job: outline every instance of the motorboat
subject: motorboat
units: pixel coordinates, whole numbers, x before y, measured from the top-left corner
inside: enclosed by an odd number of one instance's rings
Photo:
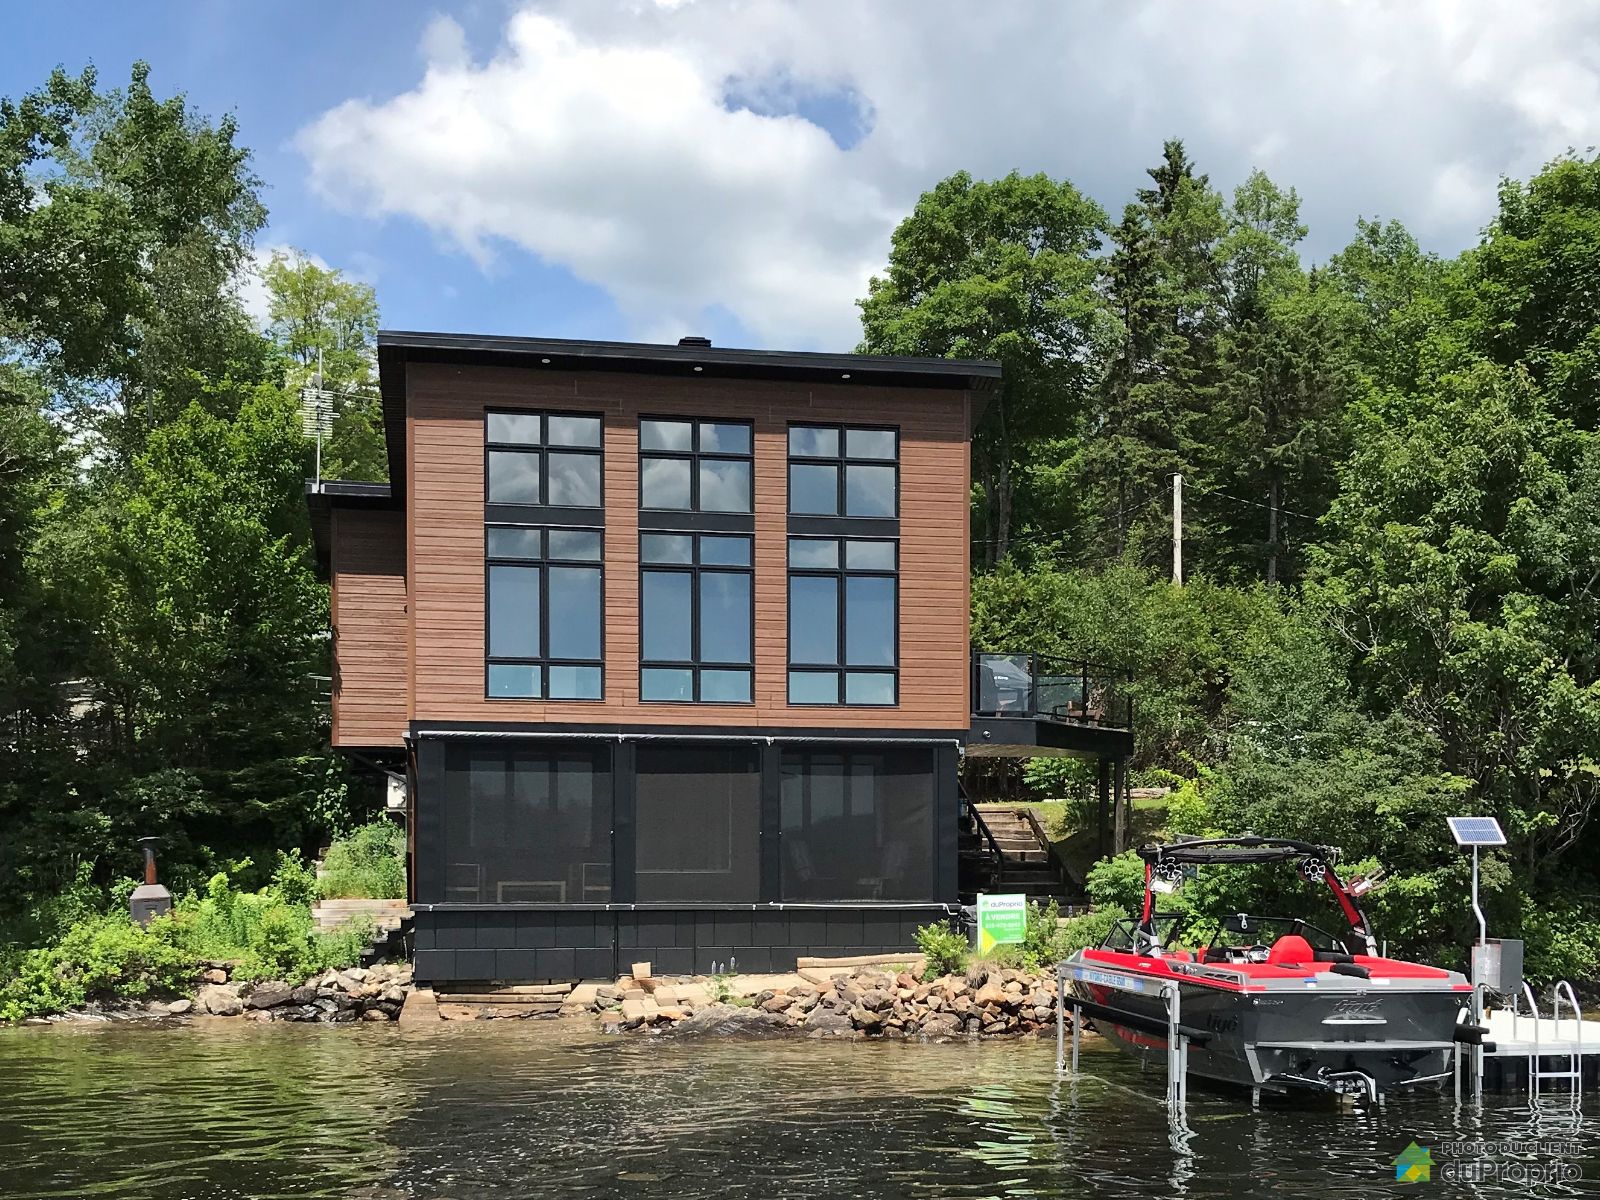
[[[1377,1098],[1387,1092],[1450,1076],[1458,1044],[1481,1041],[1483,1029],[1463,1019],[1473,988],[1462,973],[1382,955],[1359,901],[1371,880],[1341,881],[1336,871],[1337,847],[1250,835],[1146,845],[1137,850],[1146,867],[1142,915],[1118,924],[1099,947],[1080,951],[1061,966],[1067,1005],[1076,1005],[1093,1020],[1097,1030],[1122,1049],[1140,1054],[1169,1049],[1177,1037],[1185,1043],[1190,1074],[1276,1094],[1306,1091]],[[1341,939],[1301,918],[1231,914],[1205,947],[1181,948],[1172,937],[1188,914],[1157,912],[1156,896],[1171,893],[1206,865],[1292,863],[1304,882],[1327,885],[1350,928]]]

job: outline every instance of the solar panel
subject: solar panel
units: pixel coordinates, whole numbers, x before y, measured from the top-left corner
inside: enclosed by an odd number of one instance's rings
[[[1497,819],[1490,817],[1449,817],[1447,821],[1453,836],[1458,846],[1500,846],[1506,844],[1506,838]]]

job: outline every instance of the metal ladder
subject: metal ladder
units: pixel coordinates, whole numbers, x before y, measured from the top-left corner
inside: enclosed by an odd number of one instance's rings
[[[1567,1070],[1544,1069],[1541,1062],[1540,1040],[1541,1020],[1534,992],[1529,984],[1524,981],[1521,991],[1527,1001],[1533,1021],[1533,1038],[1527,1059],[1529,1099],[1537,1100],[1546,1081],[1567,1081],[1575,1102],[1580,1101],[1582,1090],[1583,1014],[1570,983],[1559,979],[1552,988],[1552,1034],[1560,1040],[1563,1009],[1568,1009],[1575,1028],[1575,1036],[1565,1057],[1568,1061]],[[1514,1040],[1518,1035],[1519,997],[1513,996],[1512,1015]]]

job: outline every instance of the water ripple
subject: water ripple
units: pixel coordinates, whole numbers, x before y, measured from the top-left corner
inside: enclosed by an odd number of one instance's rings
[[[449,1025],[419,1034],[386,1027],[259,1026],[215,1020],[189,1028],[61,1027],[0,1032],[0,1196],[230,1199],[321,1196],[341,1200],[475,1200],[479,1197],[955,1197],[1364,1197],[1393,1186],[1392,1157],[1412,1139],[1426,1145],[1457,1139],[1572,1139],[1589,1181],[1600,1181],[1600,1124],[1561,1105],[1502,1105],[1458,1116],[1446,1097],[1431,1093],[1397,1100],[1375,1113],[1274,1105],[1254,1113],[1233,1097],[1194,1090],[1186,1127],[1171,1129],[1162,1105],[1163,1079],[1112,1053],[1086,1054],[1087,1075],[1058,1081],[1050,1042],[933,1046],[790,1040],[603,1038],[587,1029],[552,1023]],[[1583,1181],[1562,1191],[1478,1185],[1475,1196],[1582,1195]]]

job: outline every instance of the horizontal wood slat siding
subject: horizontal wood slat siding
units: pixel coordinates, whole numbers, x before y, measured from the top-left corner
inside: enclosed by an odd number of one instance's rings
[[[331,611],[334,641],[334,668],[332,720],[332,745],[356,748],[402,746],[407,727],[409,703],[405,646],[409,631],[405,570],[405,525],[402,513],[334,508],[331,529]]]
[[[408,454],[410,559],[413,569],[413,717],[418,720],[806,726],[961,729],[969,724],[967,652],[969,590],[967,396],[960,391],[663,377],[412,363],[408,369]],[[591,411],[604,417],[605,585],[605,701],[596,703],[489,700],[484,697],[483,430],[485,408]],[[755,428],[755,703],[751,705],[642,704],[639,699],[638,420],[641,415],[673,415],[752,420]],[[901,429],[901,703],[894,708],[792,707],[786,703],[787,643],[787,426],[792,421],[896,425]]]

